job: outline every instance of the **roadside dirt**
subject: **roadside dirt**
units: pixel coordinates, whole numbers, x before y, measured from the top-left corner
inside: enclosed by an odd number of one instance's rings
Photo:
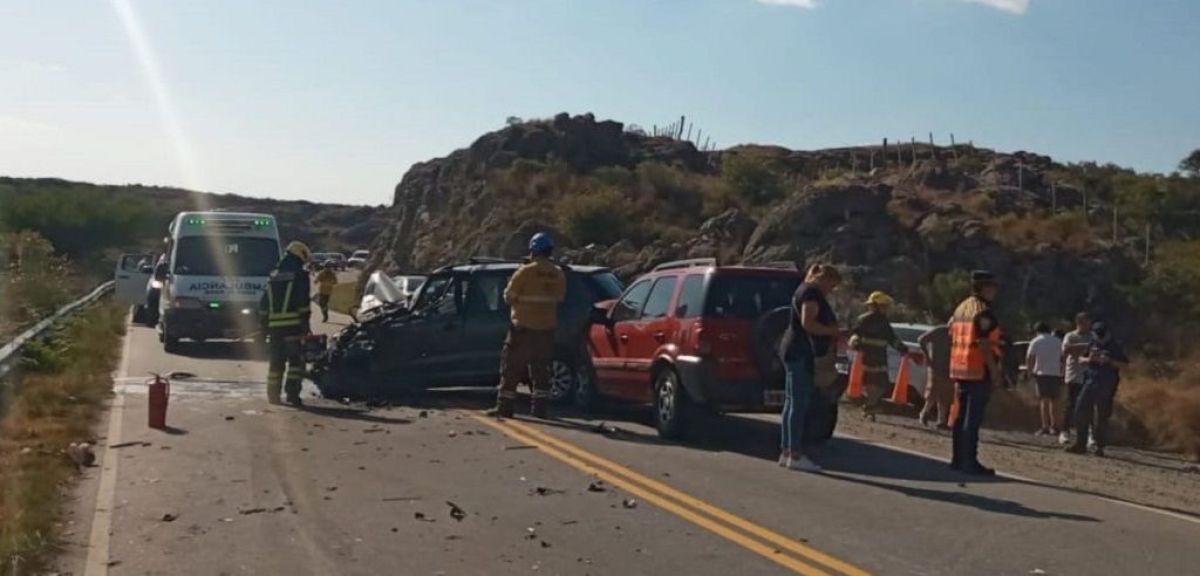
[[[1002,472],[1025,477],[1046,485],[1072,491],[1083,492],[1193,515],[1200,516],[1200,465],[1178,455],[1116,446],[1109,447],[1104,458],[1065,453],[1055,437],[1039,437],[1030,432],[989,430],[983,430],[980,460]],[[912,417],[883,414],[875,424],[862,420],[856,407],[843,405],[838,429],[840,433],[923,453],[938,458],[948,460],[951,448],[950,432],[923,427]]]

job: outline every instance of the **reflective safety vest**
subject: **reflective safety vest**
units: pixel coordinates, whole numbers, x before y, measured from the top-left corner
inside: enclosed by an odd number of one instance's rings
[[[300,327],[303,315],[309,313],[309,302],[298,303],[292,301],[292,295],[295,284],[295,274],[290,272],[277,272],[268,285],[266,292],[266,298],[268,310],[267,325],[269,329],[295,327]],[[282,300],[276,303],[276,287],[284,284]]]
[[[987,354],[993,354],[998,361],[1001,354],[1001,335],[998,325],[985,336],[980,334],[977,328],[976,318],[990,308],[987,302],[975,296],[970,296],[956,308],[950,324],[951,351],[950,358],[950,378],[959,381],[979,381],[984,379],[987,372]],[[987,338],[986,347],[979,344],[982,338]]]

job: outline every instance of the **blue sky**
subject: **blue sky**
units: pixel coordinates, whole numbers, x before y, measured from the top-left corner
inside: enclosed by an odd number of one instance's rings
[[[999,149],[1038,151],[1062,160],[1110,161],[1144,170],[1167,171],[1200,142],[1200,2],[1193,0],[392,0],[343,2],[280,0],[0,0],[0,175],[51,176],[108,183],[142,182],[262,196],[357,203],[390,203],[393,186],[412,163],[447,153],[502,125],[507,116],[546,117],[565,110],[647,126],[685,114],[722,146],[756,141],[804,149],[878,142],[880,138],[956,138]]]

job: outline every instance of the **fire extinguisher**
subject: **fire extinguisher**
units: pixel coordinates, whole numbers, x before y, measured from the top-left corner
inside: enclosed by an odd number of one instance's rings
[[[166,429],[166,416],[169,399],[169,392],[170,384],[168,379],[158,374],[153,374],[153,378],[149,383],[149,391],[148,398],[149,402],[148,411],[148,423],[149,427],[157,429]]]

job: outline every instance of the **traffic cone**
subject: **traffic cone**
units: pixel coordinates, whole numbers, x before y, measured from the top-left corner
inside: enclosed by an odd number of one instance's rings
[[[908,400],[908,390],[910,377],[909,358],[908,353],[901,356],[899,369],[891,398],[892,403],[898,405],[906,405]]]
[[[863,388],[863,380],[864,372],[862,362],[862,353],[856,353],[850,367],[848,385],[846,393],[847,399],[856,400],[864,397]]]

